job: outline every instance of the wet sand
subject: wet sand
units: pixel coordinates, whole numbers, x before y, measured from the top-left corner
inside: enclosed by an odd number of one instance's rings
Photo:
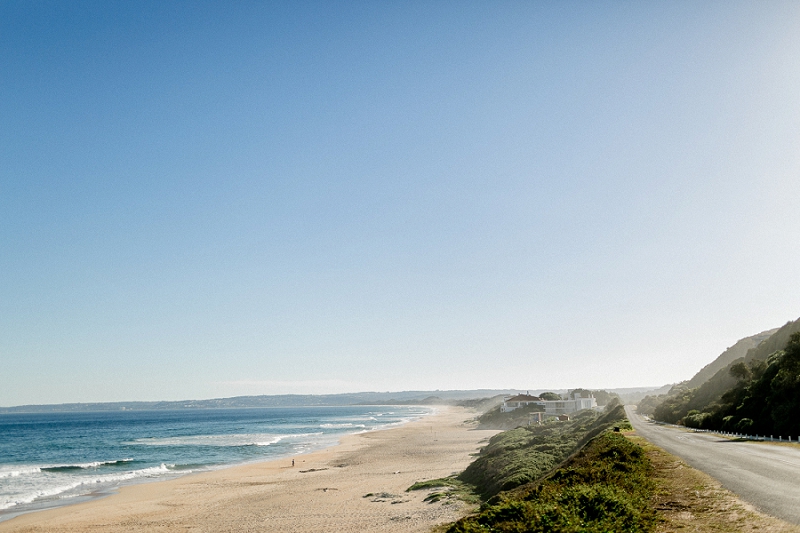
[[[291,458],[190,475],[167,481],[128,486],[108,497],[74,505],[27,514],[0,523],[0,532],[163,532],[426,532],[436,525],[453,521],[472,509],[455,501],[423,502],[430,491],[404,492],[413,482],[442,477],[461,471],[472,461],[472,456],[496,431],[474,429],[475,425],[467,421],[475,416],[475,412],[455,407],[441,407],[436,414],[397,428],[345,437],[339,445],[318,452],[294,457],[295,467],[291,467]]]

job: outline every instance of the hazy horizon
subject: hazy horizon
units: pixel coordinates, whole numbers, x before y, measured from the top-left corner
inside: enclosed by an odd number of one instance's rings
[[[0,4],[0,405],[198,399],[267,394],[324,394],[374,390],[584,388],[607,389],[685,381],[740,339],[800,317],[800,248],[791,244],[800,216],[792,193],[800,181],[800,3],[788,2],[559,3],[555,2],[407,2],[127,3],[80,1],[64,4],[34,1]]]
[[[24,407],[56,407],[68,405],[102,405],[167,403],[194,402],[198,403],[221,400],[234,400],[248,398],[273,397],[278,398],[295,396],[304,397],[312,396],[319,397],[335,397],[399,395],[398,401],[419,400],[419,395],[429,395],[434,396],[438,393],[445,395],[442,399],[446,401],[456,399],[464,394],[455,393],[501,393],[540,394],[544,392],[552,392],[563,394],[578,387],[564,389],[544,387],[535,389],[515,388],[494,389],[416,390],[377,391],[356,391],[327,394],[298,394],[292,393],[273,395],[258,395],[206,398],[183,398],[179,400],[161,400],[157,399],[128,401],[124,400],[105,402],[70,402],[46,404],[0,405],[0,410]],[[658,385],[660,386],[628,387],[613,389],[595,389],[618,394],[633,394],[654,391],[671,384]],[[492,397],[470,395],[464,399],[486,399]],[[313,404],[316,405],[362,405],[353,403],[328,404]],[[302,404],[288,404],[284,405],[298,406]],[[242,406],[233,406],[230,408],[238,408]]]

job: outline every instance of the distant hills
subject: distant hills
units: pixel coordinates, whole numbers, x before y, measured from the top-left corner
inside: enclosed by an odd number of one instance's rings
[[[689,388],[694,388],[698,387],[710,379],[720,370],[725,368],[736,360],[745,357],[750,350],[755,348],[779,330],[779,328],[775,328],[740,340],[726,350],[713,361],[704,367],[684,385]]]
[[[521,389],[476,389],[469,390],[378,392],[368,392],[316,395],[304,395],[298,394],[245,396],[200,400],[73,403],[0,407],[0,414],[19,413],[36,413],[145,410],[208,409],[311,406],[382,405],[428,405],[453,403],[519,393]],[[609,392],[640,395],[653,388],[609,389]],[[567,390],[542,389],[538,391],[551,390],[559,393]]]
[[[10,407],[0,407],[0,413],[71,412],[92,411],[146,410],[205,409],[313,406],[380,405],[393,404],[429,404],[490,397],[505,394],[516,394],[518,390],[506,389],[502,390],[486,389],[476,390],[377,392],[369,392],[315,395],[288,394],[284,395],[261,395],[199,400],[77,403],[38,405],[26,405]]]

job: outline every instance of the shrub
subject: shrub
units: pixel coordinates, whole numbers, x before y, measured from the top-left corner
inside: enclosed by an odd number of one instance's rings
[[[735,428],[737,432],[742,433],[747,433],[752,430],[754,423],[753,419],[747,418],[743,418],[737,422]]]
[[[694,414],[690,414],[685,417],[684,422],[684,426],[697,429],[707,429],[710,421],[712,417],[712,413],[703,413],[695,412]]]

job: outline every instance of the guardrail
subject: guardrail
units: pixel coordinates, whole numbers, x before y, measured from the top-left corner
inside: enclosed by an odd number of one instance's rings
[[[726,432],[714,430],[709,430],[690,428],[686,427],[694,432],[699,432],[717,434],[723,436],[747,440],[759,441],[778,442],[800,443],[800,436],[793,440],[792,436],[774,438],[774,435],[767,436],[765,435],[750,435],[733,432]]]
[[[768,436],[764,435],[751,435],[733,432],[726,432],[715,430],[698,429],[685,426],[658,421],[649,417],[643,415],[639,415],[646,420],[661,425],[684,429],[688,429],[693,432],[697,432],[717,434],[722,436],[748,440],[767,442],[783,442],[796,443],[800,444],[800,436],[796,436],[793,440],[793,436],[788,436],[784,437],[779,435],[777,439],[772,435]]]

